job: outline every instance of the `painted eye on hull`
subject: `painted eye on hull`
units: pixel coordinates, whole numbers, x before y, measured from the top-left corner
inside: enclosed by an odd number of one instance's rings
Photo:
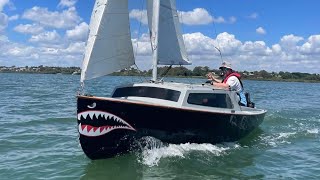
[[[96,107],[96,103],[95,102],[93,103],[92,104],[87,106],[88,108],[93,109]]]

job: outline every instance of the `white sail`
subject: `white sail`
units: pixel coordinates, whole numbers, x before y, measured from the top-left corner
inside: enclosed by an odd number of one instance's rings
[[[147,0],[148,21],[151,37],[152,47],[154,51],[157,51],[157,59],[159,65],[188,65],[192,63],[188,59],[185,47],[181,32],[178,13],[177,13],[175,0]],[[160,5],[158,15],[158,20],[155,21],[154,12],[158,12],[154,9],[157,4],[153,2],[160,1]]]
[[[96,2],[92,13],[90,25],[90,32],[86,48],[82,66],[81,79],[81,83],[85,80],[91,79],[106,75],[125,68],[129,67],[134,64],[134,57],[130,30],[128,6],[128,0],[96,0]]]

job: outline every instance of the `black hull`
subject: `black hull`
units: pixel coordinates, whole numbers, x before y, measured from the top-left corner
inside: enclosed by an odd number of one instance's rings
[[[78,107],[78,121],[80,137],[79,138],[81,146],[86,155],[91,159],[98,159],[112,157],[118,154],[130,150],[130,145],[134,140],[146,136],[152,136],[164,142],[171,143],[210,143],[214,144],[216,143],[237,141],[247,135],[262,123],[265,113],[254,115],[247,115],[205,112],[206,111],[197,111],[188,109],[172,108],[161,106],[157,106],[140,103],[135,103],[124,100],[117,100],[110,98],[99,98],[79,96],[77,100]],[[101,115],[97,117],[87,118],[79,115],[85,112],[98,112],[114,115],[114,119],[108,118],[106,114]],[[120,127],[108,132],[102,129],[107,127]],[[98,128],[90,131],[91,133],[84,133],[81,131],[88,132],[93,127]],[[100,133],[94,133],[95,130]]]

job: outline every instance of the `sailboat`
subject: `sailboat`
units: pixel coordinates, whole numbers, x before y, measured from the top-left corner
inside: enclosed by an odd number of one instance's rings
[[[153,75],[151,80],[147,82],[123,85],[115,88],[110,97],[100,97],[81,94],[77,95],[77,119],[80,144],[85,154],[91,159],[109,158],[129,151],[133,142],[137,139],[147,136],[151,136],[167,143],[216,143],[236,141],[247,135],[261,124],[267,111],[261,109],[239,106],[237,92],[221,89],[214,89],[210,84],[188,84],[159,81],[157,75],[157,65],[187,65],[192,64],[188,57],[181,33],[179,18],[177,13],[175,0],[147,0],[147,11],[151,45],[153,53]],[[129,23],[128,0],[96,0],[90,21],[90,34],[88,39],[83,62],[81,76],[81,84],[88,80],[106,75],[131,66],[135,64]]]

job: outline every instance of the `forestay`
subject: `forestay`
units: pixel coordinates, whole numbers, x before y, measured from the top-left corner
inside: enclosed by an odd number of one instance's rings
[[[85,52],[83,63],[82,65],[81,82],[85,80],[91,79],[106,75],[119,70],[129,67],[134,64],[134,57],[130,31],[128,5],[128,0],[96,0],[90,23],[90,32]]]
[[[158,65],[188,65],[192,63],[188,59],[183,39],[181,34],[181,30],[180,26],[178,13],[177,13],[175,0],[148,0],[147,3],[148,23],[151,34],[151,39],[153,51],[157,51],[157,55]],[[160,1],[160,5],[159,12],[154,9],[155,1]],[[158,12],[158,19],[155,21],[154,15],[154,11]]]

